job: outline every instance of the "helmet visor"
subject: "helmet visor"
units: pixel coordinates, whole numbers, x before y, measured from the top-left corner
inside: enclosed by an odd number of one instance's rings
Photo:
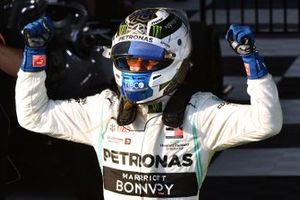
[[[115,66],[122,70],[127,70],[131,71],[140,72],[156,70],[164,68],[170,65],[175,57],[175,54],[159,46],[143,42],[133,41],[125,41],[127,42],[122,42],[115,45],[112,49],[112,56],[114,60]]]

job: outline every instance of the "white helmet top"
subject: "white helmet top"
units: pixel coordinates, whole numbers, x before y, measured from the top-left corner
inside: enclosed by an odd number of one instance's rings
[[[190,66],[189,59],[191,52],[191,40],[188,19],[183,11],[167,8],[147,8],[138,10],[131,14],[121,23],[117,32],[113,38],[111,52],[111,57],[114,62],[113,66],[114,76],[121,95],[124,99],[137,104],[147,103],[153,101],[174,91],[184,79]],[[141,58],[155,63],[154,67],[149,70],[135,72],[129,70],[128,58]]]

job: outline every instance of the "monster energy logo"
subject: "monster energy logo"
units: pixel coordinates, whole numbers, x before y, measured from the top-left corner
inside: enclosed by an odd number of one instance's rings
[[[161,37],[162,26],[156,25],[152,26],[152,30],[151,28],[152,31],[152,35],[155,37],[159,37],[157,38]]]
[[[126,24],[122,24],[121,26],[120,24],[119,31],[119,35],[122,35],[126,33],[127,29],[127,25]]]
[[[162,104],[161,103],[157,103],[157,104],[148,105],[148,113],[158,113],[162,112]]]

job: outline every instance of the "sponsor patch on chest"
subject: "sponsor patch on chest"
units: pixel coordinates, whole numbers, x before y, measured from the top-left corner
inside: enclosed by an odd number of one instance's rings
[[[108,167],[103,167],[104,181],[104,187],[105,189],[115,193],[129,195],[134,196],[156,198],[170,198],[193,196],[197,195],[199,189],[197,181],[195,172],[189,172],[167,173],[156,173],[158,172],[148,173],[138,172],[123,170],[115,169]]]
[[[165,138],[168,139],[183,139],[184,137],[184,133],[182,128],[181,127],[177,128],[169,127],[166,126],[164,130]]]

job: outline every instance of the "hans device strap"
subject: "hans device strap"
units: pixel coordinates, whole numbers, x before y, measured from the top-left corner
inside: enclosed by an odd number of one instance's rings
[[[187,85],[181,85],[178,89],[172,96],[168,102],[163,112],[162,120],[165,125],[175,128],[179,127],[183,122],[185,110],[188,103],[191,97],[196,91],[195,89]]]
[[[119,110],[117,120],[117,122],[119,126],[123,126],[131,124],[135,119],[137,114],[137,105],[130,102],[122,98],[119,106]]]
[[[179,127],[183,122],[185,110],[188,103],[191,97],[196,91],[196,90],[191,87],[185,85],[181,85],[178,89],[171,97],[166,106],[163,112],[162,120],[165,125],[175,128]],[[133,104],[128,101],[121,99],[117,121],[118,125],[122,126],[131,124],[135,119],[137,112],[137,105]]]

